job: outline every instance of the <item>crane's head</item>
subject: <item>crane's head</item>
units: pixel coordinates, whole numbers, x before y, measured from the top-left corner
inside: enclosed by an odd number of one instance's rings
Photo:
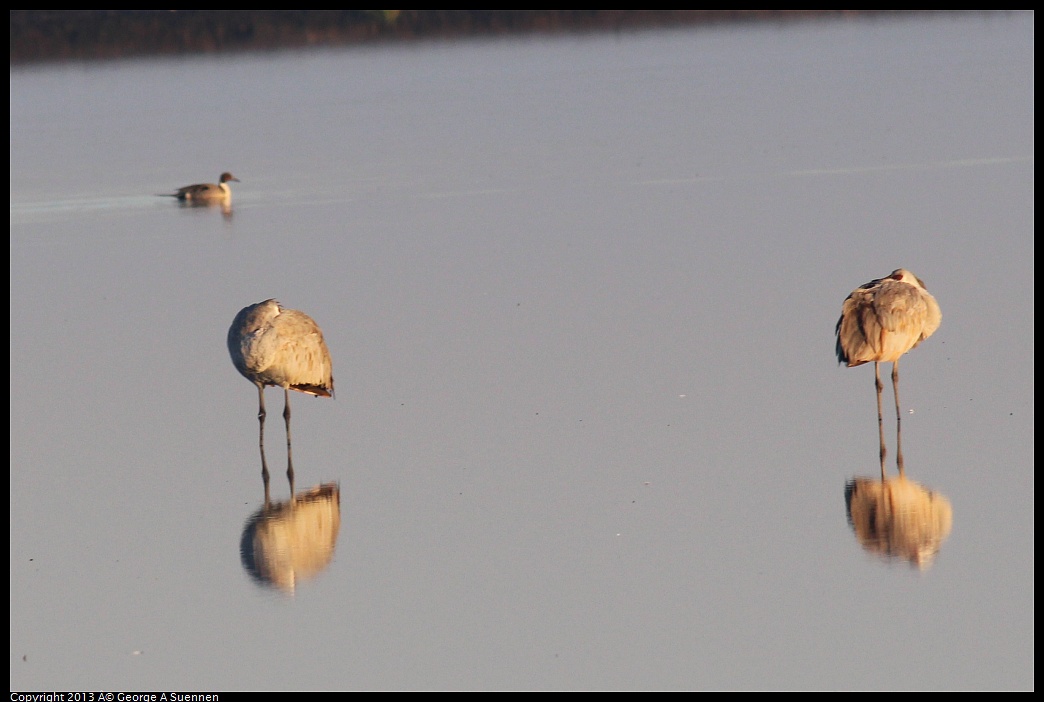
[[[919,288],[926,290],[926,287],[923,281],[910,271],[906,269],[900,268],[893,271],[887,278],[900,282],[904,282]]]

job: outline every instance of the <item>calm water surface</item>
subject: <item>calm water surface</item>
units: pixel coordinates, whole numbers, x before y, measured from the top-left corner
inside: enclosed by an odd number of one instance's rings
[[[498,689],[1032,689],[1034,685],[1034,157],[1034,14],[996,13],[391,47],[26,68],[11,72],[11,690]],[[949,519],[866,522],[879,472],[872,368],[837,368],[832,330],[847,292],[902,265],[923,277],[944,311],[940,331],[902,360],[903,441],[908,477],[950,507]],[[254,390],[233,368],[224,345],[227,328],[239,308],[274,296],[320,323],[334,358],[337,399],[292,398],[298,505],[288,508],[280,392],[269,389],[266,433],[273,505],[264,511]],[[235,172],[233,208],[181,208],[163,192]],[[858,477],[863,499],[849,520],[845,486]],[[898,531],[921,527],[910,551]],[[886,425],[893,474],[894,419]]]

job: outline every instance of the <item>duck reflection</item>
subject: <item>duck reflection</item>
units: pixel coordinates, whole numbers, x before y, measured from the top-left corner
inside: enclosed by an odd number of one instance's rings
[[[899,477],[882,479],[857,477],[847,482],[845,492],[848,520],[863,548],[887,560],[900,559],[923,571],[929,567],[950,532],[952,524],[952,510],[949,500],[944,496],[900,475]]]
[[[230,201],[214,200],[182,200],[177,203],[182,208],[212,208],[219,209],[226,220],[231,220],[233,215],[233,209]]]
[[[244,567],[256,582],[293,594],[298,583],[311,579],[327,568],[332,560],[340,526],[340,496],[338,483],[327,483],[291,497],[287,502],[272,503],[266,498],[265,505],[248,519],[241,537],[241,560]]]

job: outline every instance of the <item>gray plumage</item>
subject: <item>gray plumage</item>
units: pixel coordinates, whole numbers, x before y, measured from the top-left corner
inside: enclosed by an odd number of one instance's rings
[[[884,476],[885,448],[881,402],[882,386],[879,373],[879,364],[886,361],[893,364],[892,377],[897,419],[897,463],[900,474],[904,473],[901,445],[901,420],[898,390],[898,364],[901,356],[917,346],[937,330],[941,322],[941,311],[934,297],[927,291],[923,282],[910,271],[900,268],[884,278],[873,280],[852,291],[843,303],[841,315],[835,328],[836,340],[835,349],[838,362],[852,367],[873,361],[875,368],[875,383],[877,398],[882,480]]]
[[[287,431],[288,473],[293,494],[293,472],[291,448],[289,391],[293,390],[319,397],[333,397],[334,387],[331,358],[321,330],[314,320],[303,312],[282,307],[274,298],[244,308],[237,314],[228,331],[227,344],[232,361],[237,370],[257,387],[259,402],[259,443],[267,500],[268,474],[263,442],[265,411],[264,388],[270,385],[283,388],[285,397],[284,416]]]
[[[896,269],[888,277],[871,281],[854,290],[843,303],[842,312],[836,327],[836,352],[839,363],[846,363],[850,368],[869,362],[897,362],[900,356],[914,348],[936,331],[941,323],[941,312],[935,299],[926,289],[923,282],[907,269]]]
[[[276,299],[270,299],[244,308],[238,313],[228,332],[228,347],[234,365],[241,374],[260,388],[270,385],[324,397],[332,397],[334,388],[331,358],[321,330],[314,320],[303,312],[282,307]]]

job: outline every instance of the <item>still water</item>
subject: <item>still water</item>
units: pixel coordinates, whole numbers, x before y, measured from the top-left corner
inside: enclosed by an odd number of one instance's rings
[[[11,690],[652,689],[1032,689],[1034,685],[1034,157],[1034,14],[990,13],[465,42],[20,68],[11,72]],[[872,367],[838,368],[832,330],[850,290],[901,266],[916,272],[941,304],[942,328],[902,360],[903,445],[908,482],[894,480],[894,418],[886,411],[890,482],[880,483]],[[316,319],[333,356],[336,398],[292,397],[296,498],[290,503],[280,391],[267,391],[266,454],[273,471],[267,507],[258,454],[257,393],[231,366],[224,337],[238,309],[271,297]],[[163,193],[235,172],[230,207],[184,207]]]

